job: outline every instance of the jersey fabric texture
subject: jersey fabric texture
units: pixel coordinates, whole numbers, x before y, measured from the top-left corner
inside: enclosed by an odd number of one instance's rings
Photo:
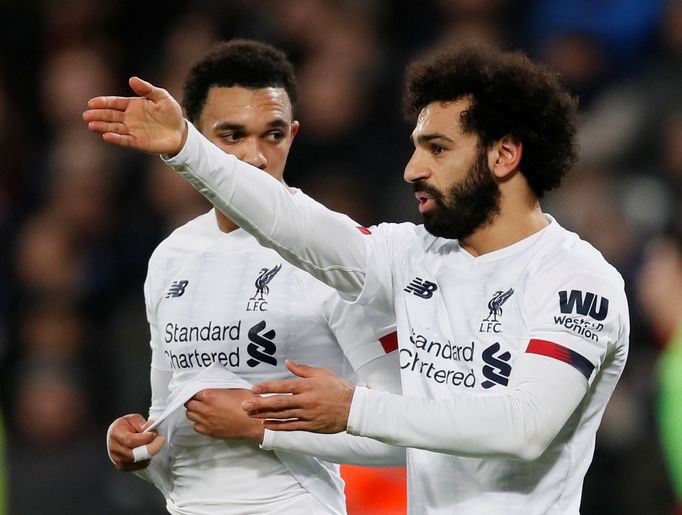
[[[352,380],[353,369],[386,354],[378,339],[393,330],[390,318],[348,305],[330,288],[284,261],[273,251],[260,246],[254,238],[240,229],[225,234],[218,229],[215,214],[212,210],[176,230],[156,249],[150,260],[145,295],[151,332],[152,368],[157,377],[172,377],[170,389],[176,389],[216,362],[251,383],[292,377],[283,363],[287,358],[328,368]],[[170,482],[166,496],[170,513],[336,513],[344,511],[343,485],[336,465],[326,464],[339,498],[328,499],[325,506],[309,494],[273,452],[261,449],[256,443],[213,439],[194,432],[191,421],[184,419],[175,432],[169,450]],[[165,406],[157,405],[153,410],[158,413]]]
[[[356,387],[347,432],[410,448],[407,452],[409,513],[503,514],[578,514],[582,483],[593,454],[596,433],[602,414],[624,367],[628,354],[629,320],[623,279],[598,251],[549,217],[544,229],[508,247],[476,257],[463,250],[456,240],[438,239],[414,224],[386,224],[360,231],[348,227],[338,215],[303,197],[288,195],[276,180],[220,151],[190,126],[186,145],[176,157],[165,160],[219,208],[286,259],[336,288],[347,299],[370,305],[397,319],[403,396]]]
[[[386,224],[372,229],[366,283],[359,300],[394,309],[398,319],[402,384],[406,395],[437,401],[496,394],[507,387],[517,360],[528,353],[538,357],[532,366],[541,367],[557,359],[574,368],[575,375],[588,383],[588,390],[578,408],[539,458],[528,461],[505,456],[469,457],[451,456],[420,449],[408,449],[408,479],[411,492],[422,492],[409,498],[412,513],[469,513],[578,514],[583,480],[593,455],[596,431],[606,404],[623,369],[627,357],[628,315],[622,279],[597,251],[552,220],[548,226],[532,236],[506,248],[474,258],[453,241],[433,237],[422,226]],[[357,433],[364,434],[383,422],[371,419],[385,412],[368,398],[369,405],[363,408],[361,395],[348,426],[369,426]],[[376,398],[377,404],[393,400]],[[438,431],[447,433],[448,427],[438,427]]]

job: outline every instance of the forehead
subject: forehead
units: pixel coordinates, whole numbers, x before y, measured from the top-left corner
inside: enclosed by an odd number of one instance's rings
[[[241,87],[211,87],[208,92],[205,104],[201,114],[201,120],[205,123],[214,123],[220,121],[242,122],[279,118],[287,122],[292,122],[292,107],[288,95],[284,89],[272,87],[253,89],[249,89]]]
[[[423,108],[418,117],[415,128],[413,132],[413,136],[418,136],[421,134],[427,134],[438,133],[451,137],[459,135],[463,135],[461,119],[462,114],[470,107],[471,103],[469,99],[465,98],[452,101],[439,101],[430,103]]]

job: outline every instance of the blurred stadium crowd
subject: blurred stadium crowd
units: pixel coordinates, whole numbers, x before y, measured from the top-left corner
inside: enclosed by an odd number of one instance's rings
[[[31,2],[0,0],[0,153],[2,160],[0,183],[0,398],[4,421],[8,509],[10,514],[164,514],[161,496],[143,481],[115,471],[105,455],[105,428],[117,415],[147,411],[149,352],[142,289],[147,259],[157,243],[176,227],[208,209],[208,203],[156,158],[108,147],[87,131],[80,117],[88,98],[100,94],[127,94],[127,78],[134,73],[161,85],[180,99],[182,82],[191,64],[217,40],[238,37],[255,38],[281,46],[296,64],[300,93],[298,112],[301,128],[287,166],[287,181],[366,225],[381,221],[419,221],[411,188],[402,182],[402,170],[411,152],[410,127],[401,117],[400,100],[404,64],[428,49],[465,40],[480,40],[523,50],[560,72],[581,103],[581,159],[559,192],[546,198],[543,208],[593,243],[627,278],[632,328],[629,363],[600,428],[594,462],[585,482],[583,515],[672,514],[678,504],[672,485],[681,481],[668,471],[657,409],[659,359],[682,320],[682,247],[679,237],[682,227],[682,0],[422,0],[413,3],[382,0],[262,0],[144,1],[47,0]],[[387,510],[381,486],[369,487],[371,497]],[[369,514],[368,505],[351,513]]]

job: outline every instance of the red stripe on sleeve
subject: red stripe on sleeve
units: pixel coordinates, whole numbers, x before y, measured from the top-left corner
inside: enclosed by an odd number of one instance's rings
[[[550,341],[535,339],[530,340],[530,341],[526,352],[551,357],[572,365],[571,355],[569,349]]]
[[[397,350],[398,346],[397,332],[393,332],[388,334],[380,338],[379,340],[384,350],[387,354]]]

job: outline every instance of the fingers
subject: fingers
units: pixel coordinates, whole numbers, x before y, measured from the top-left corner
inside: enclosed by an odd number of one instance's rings
[[[253,386],[251,390],[255,394],[278,393],[282,394],[285,393],[291,393],[293,394],[301,392],[304,385],[302,381],[295,379],[291,380],[278,380],[259,383]]]
[[[93,98],[88,101],[88,106],[90,110],[107,109],[119,111],[126,111],[131,99],[130,97],[110,96],[101,96]]]
[[[150,444],[154,439],[158,435],[153,431],[136,433],[128,433],[122,436],[119,441],[125,448],[132,449],[144,445]]]
[[[286,365],[289,370],[296,375],[303,378],[316,377],[330,375],[335,375],[327,369],[314,367],[308,365],[297,363],[290,359],[286,359]]]
[[[130,429],[135,432],[142,432],[144,423],[145,425],[145,419],[142,415],[138,414],[132,414],[124,416],[120,419],[123,424],[129,426]]]
[[[157,102],[168,97],[169,93],[164,89],[156,87],[152,84],[139,78],[134,76],[129,79],[129,84],[132,90],[138,95],[146,98],[154,102]]]
[[[97,109],[92,109],[86,110],[83,114],[83,118],[85,121],[92,122],[98,121],[103,122],[116,122],[120,123],[124,122],[125,116],[125,112],[121,110],[99,108]]]
[[[155,419],[150,419],[145,422],[144,423],[141,427],[142,432],[146,431],[148,427],[150,427],[155,421]]]
[[[263,428],[275,431],[314,431],[313,423],[309,421],[297,420],[283,421],[285,420],[265,420],[263,423]]]
[[[112,132],[106,132],[102,134],[102,138],[105,142],[117,145],[123,147],[129,147],[136,148],[136,139],[132,136],[124,135]]]
[[[165,443],[165,437],[158,434],[150,444],[139,446],[131,449],[131,458],[133,463],[141,463],[149,460],[161,451]]]
[[[88,129],[92,132],[102,133],[103,134],[108,133],[112,133],[120,135],[128,135],[129,133],[128,129],[125,124],[121,123],[113,123],[102,121],[89,121],[88,124]]]
[[[300,397],[282,395],[270,396],[272,397],[257,398],[245,401],[241,405],[243,410],[252,418],[275,418],[279,419],[300,417],[304,402]]]
[[[151,443],[147,445],[149,452],[152,457],[159,453],[165,445],[166,439],[164,436],[158,435]]]

